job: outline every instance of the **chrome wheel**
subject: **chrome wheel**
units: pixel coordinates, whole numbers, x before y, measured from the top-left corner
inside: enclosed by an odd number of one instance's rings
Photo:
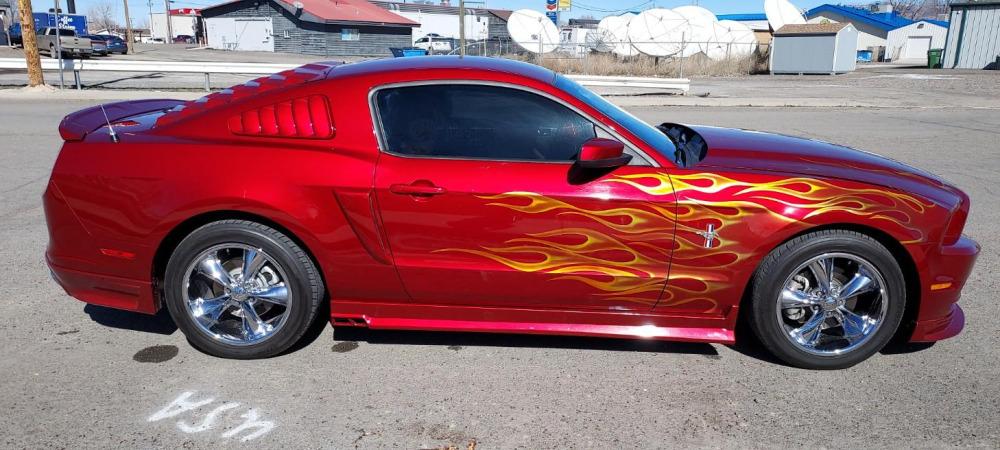
[[[888,307],[888,292],[883,276],[870,262],[856,255],[845,253],[825,253],[807,261],[794,270],[786,280],[778,296],[777,320],[785,332],[785,336],[798,348],[811,354],[827,356],[839,355],[852,351],[869,341],[885,320]]]
[[[286,285],[288,279],[283,268],[270,256],[261,249],[238,243],[227,243],[214,246],[200,253],[187,268],[182,298],[188,313],[200,331],[218,341],[237,346],[257,344],[275,335],[284,324],[291,308],[291,293]]]

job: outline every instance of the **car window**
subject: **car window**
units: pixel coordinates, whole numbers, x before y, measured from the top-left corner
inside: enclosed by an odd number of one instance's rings
[[[60,29],[59,31],[59,35],[62,36],[75,36],[75,32],[74,30],[66,29]]]
[[[562,104],[537,94],[518,89],[498,86],[480,85],[435,84],[381,89],[375,96],[386,150],[401,155],[434,157],[542,161],[575,161],[582,143],[596,136],[594,124]]]

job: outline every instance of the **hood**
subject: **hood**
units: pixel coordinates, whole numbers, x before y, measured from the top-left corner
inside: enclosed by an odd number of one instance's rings
[[[778,172],[786,174],[832,178],[855,181],[923,195],[928,199],[949,204],[955,201],[956,189],[937,176],[894,160],[871,153],[825,142],[768,133],[726,128],[702,126],[690,126],[702,136],[708,147],[707,156],[696,165],[700,168],[708,168]]]

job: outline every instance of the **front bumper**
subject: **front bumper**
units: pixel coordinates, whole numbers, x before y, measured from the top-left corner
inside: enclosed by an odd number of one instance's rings
[[[962,236],[955,244],[942,247],[932,255],[928,255],[920,277],[922,285],[919,313],[910,338],[910,342],[932,342],[949,338],[955,336],[961,332],[965,322],[963,310],[957,304],[961,296],[961,292],[969,276],[980,251],[980,245],[968,237]]]

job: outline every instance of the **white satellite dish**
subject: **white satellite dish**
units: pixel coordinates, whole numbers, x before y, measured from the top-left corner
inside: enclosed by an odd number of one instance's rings
[[[598,24],[596,32],[607,50],[598,50],[612,52],[615,48],[617,43],[617,39],[613,30],[619,28],[622,20],[619,16],[606,16]]]
[[[719,23],[728,29],[732,44],[731,51],[731,56],[741,57],[750,55],[757,49],[758,41],[754,31],[743,23],[729,20],[724,20]]]
[[[507,23],[507,28],[512,40],[525,50],[534,53],[547,53],[557,50],[560,44],[560,32],[553,22],[543,13],[528,9],[523,9],[512,12]]]
[[[687,31],[688,23],[686,19],[672,10],[657,8],[644,11],[630,21],[628,29],[628,38],[634,48],[640,52],[652,56],[670,56],[680,53],[682,49],[681,41],[683,36]]]
[[[765,14],[772,30],[776,31],[785,25],[792,24],[805,24],[806,21],[799,9],[786,0],[764,0],[764,6]]]
[[[608,52],[612,51],[614,39],[612,35],[605,30],[599,29],[592,29],[587,31],[585,38],[585,45],[591,50],[599,52]]]
[[[705,54],[711,59],[716,61],[725,59],[733,55],[733,38],[729,27],[719,22],[712,22],[712,38],[704,48]]]
[[[702,52],[706,51],[709,42],[713,40],[714,36],[714,24],[717,20],[715,15],[703,8],[691,5],[674,8],[673,10],[684,18],[687,22],[688,28],[684,36],[685,45],[679,56],[687,57]]]
[[[637,55],[639,52],[634,48],[629,40],[629,26],[633,18],[638,16],[633,13],[628,13],[618,16],[617,20],[611,21],[609,31],[613,34],[615,44],[612,50],[613,53],[623,57],[629,57]]]

